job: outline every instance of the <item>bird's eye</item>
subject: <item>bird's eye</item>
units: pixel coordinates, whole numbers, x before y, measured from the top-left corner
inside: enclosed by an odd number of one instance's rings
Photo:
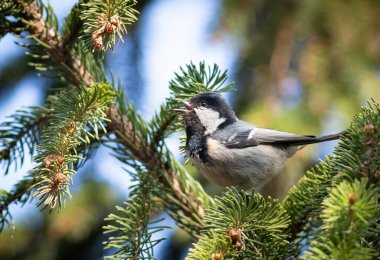
[[[204,107],[206,107],[207,106],[206,102],[201,102],[201,106]]]

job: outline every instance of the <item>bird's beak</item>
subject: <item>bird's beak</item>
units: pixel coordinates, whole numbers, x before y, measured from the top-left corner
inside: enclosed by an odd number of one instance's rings
[[[185,109],[172,109],[176,112],[181,113],[186,113],[189,111]]]
[[[175,111],[181,113],[186,113],[192,110],[193,109],[192,105],[188,101],[180,99],[175,99],[175,100],[184,104],[186,108],[187,109],[172,109]]]

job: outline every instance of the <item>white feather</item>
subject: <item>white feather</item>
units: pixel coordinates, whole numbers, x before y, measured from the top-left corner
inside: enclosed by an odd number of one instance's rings
[[[211,134],[216,131],[219,126],[220,125],[227,120],[225,119],[227,118],[220,118],[220,114],[216,111],[211,109],[205,108],[195,108],[194,110],[198,117],[201,123],[206,129],[205,134]]]
[[[228,142],[231,142],[237,135],[237,133],[235,133],[228,138]]]
[[[247,140],[252,139],[255,134],[257,128],[253,128],[255,129],[251,130],[248,136]]]

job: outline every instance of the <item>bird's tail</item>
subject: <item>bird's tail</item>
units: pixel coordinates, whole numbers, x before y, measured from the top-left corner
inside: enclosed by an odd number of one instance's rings
[[[342,132],[335,134],[321,136],[317,136],[315,139],[315,143],[321,142],[334,140],[338,139],[344,135],[345,133],[343,130]]]
[[[345,131],[342,131],[342,132],[335,134],[320,136],[316,136],[312,137],[309,139],[300,140],[300,141],[293,144],[298,145],[299,145],[298,149],[302,149],[304,146],[305,145],[317,143],[328,141],[330,141],[338,139],[345,135]]]
[[[345,131],[335,134],[328,135],[322,136],[300,135],[290,135],[292,134],[279,135],[275,137],[272,136],[266,140],[265,138],[261,137],[259,144],[268,145],[275,145],[296,146],[302,146],[310,144],[323,142],[338,139],[344,135],[345,135]]]

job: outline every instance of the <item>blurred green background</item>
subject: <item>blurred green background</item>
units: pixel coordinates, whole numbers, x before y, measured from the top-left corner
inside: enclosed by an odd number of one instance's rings
[[[378,100],[380,89],[380,1],[372,0],[267,1],[263,0],[227,0],[193,1],[147,0],[139,2],[140,17],[126,38],[126,46],[120,44],[116,49],[116,55],[110,54],[107,58],[107,68],[114,70],[126,86],[126,91],[144,116],[148,116],[156,108],[147,97],[154,90],[168,94],[167,83],[179,67],[191,59],[195,62],[205,59],[207,63],[218,62],[223,69],[229,69],[229,80],[234,80],[237,91],[227,95],[240,118],[261,126],[301,134],[335,133],[347,127],[354,114],[371,98]],[[15,224],[0,235],[0,259],[101,259],[103,255],[102,242],[105,238],[101,229],[104,217],[114,210],[114,205],[119,204],[127,197],[128,180],[119,181],[123,173],[115,160],[106,167],[86,167],[77,174],[73,201],[59,213],[38,212],[34,207],[34,203],[21,209],[15,208]],[[36,103],[41,104],[50,88],[60,86],[56,81],[36,79],[36,73],[27,66],[28,59],[21,48],[10,46],[12,40],[2,38],[0,42],[1,52],[7,52],[7,48],[19,48],[6,62],[0,62],[0,113],[4,122],[6,101],[11,97],[28,93],[28,88],[19,86],[19,82],[27,82],[37,88],[39,94]],[[307,147],[296,154],[288,163],[284,171],[259,191],[282,200],[290,187],[295,184],[302,174],[319,160],[332,151],[336,142]],[[169,238],[157,248],[157,259],[183,259],[191,242],[184,232],[175,229],[171,220],[167,222],[174,228],[165,234]],[[167,54],[162,55],[148,43],[155,41],[170,43],[181,48],[179,42],[186,40],[201,50],[208,49],[207,54],[184,48],[179,51],[186,54],[183,61]],[[191,166],[187,166],[210,194],[219,194],[224,190],[208,183]],[[162,83],[148,75],[159,67],[165,67],[169,76],[160,78]],[[178,24],[177,33],[165,33],[166,23]],[[167,140],[177,155],[178,136]],[[203,30],[200,39],[191,36],[191,31]],[[157,27],[150,27],[152,16],[159,17]],[[120,171],[113,182],[109,176],[116,171]],[[157,63],[147,63],[147,56],[156,59]],[[33,105],[28,103],[19,103],[16,107]],[[157,97],[153,103],[159,104],[163,100]],[[107,150],[101,150],[101,155],[108,154]],[[59,10],[61,17],[67,14]]]

